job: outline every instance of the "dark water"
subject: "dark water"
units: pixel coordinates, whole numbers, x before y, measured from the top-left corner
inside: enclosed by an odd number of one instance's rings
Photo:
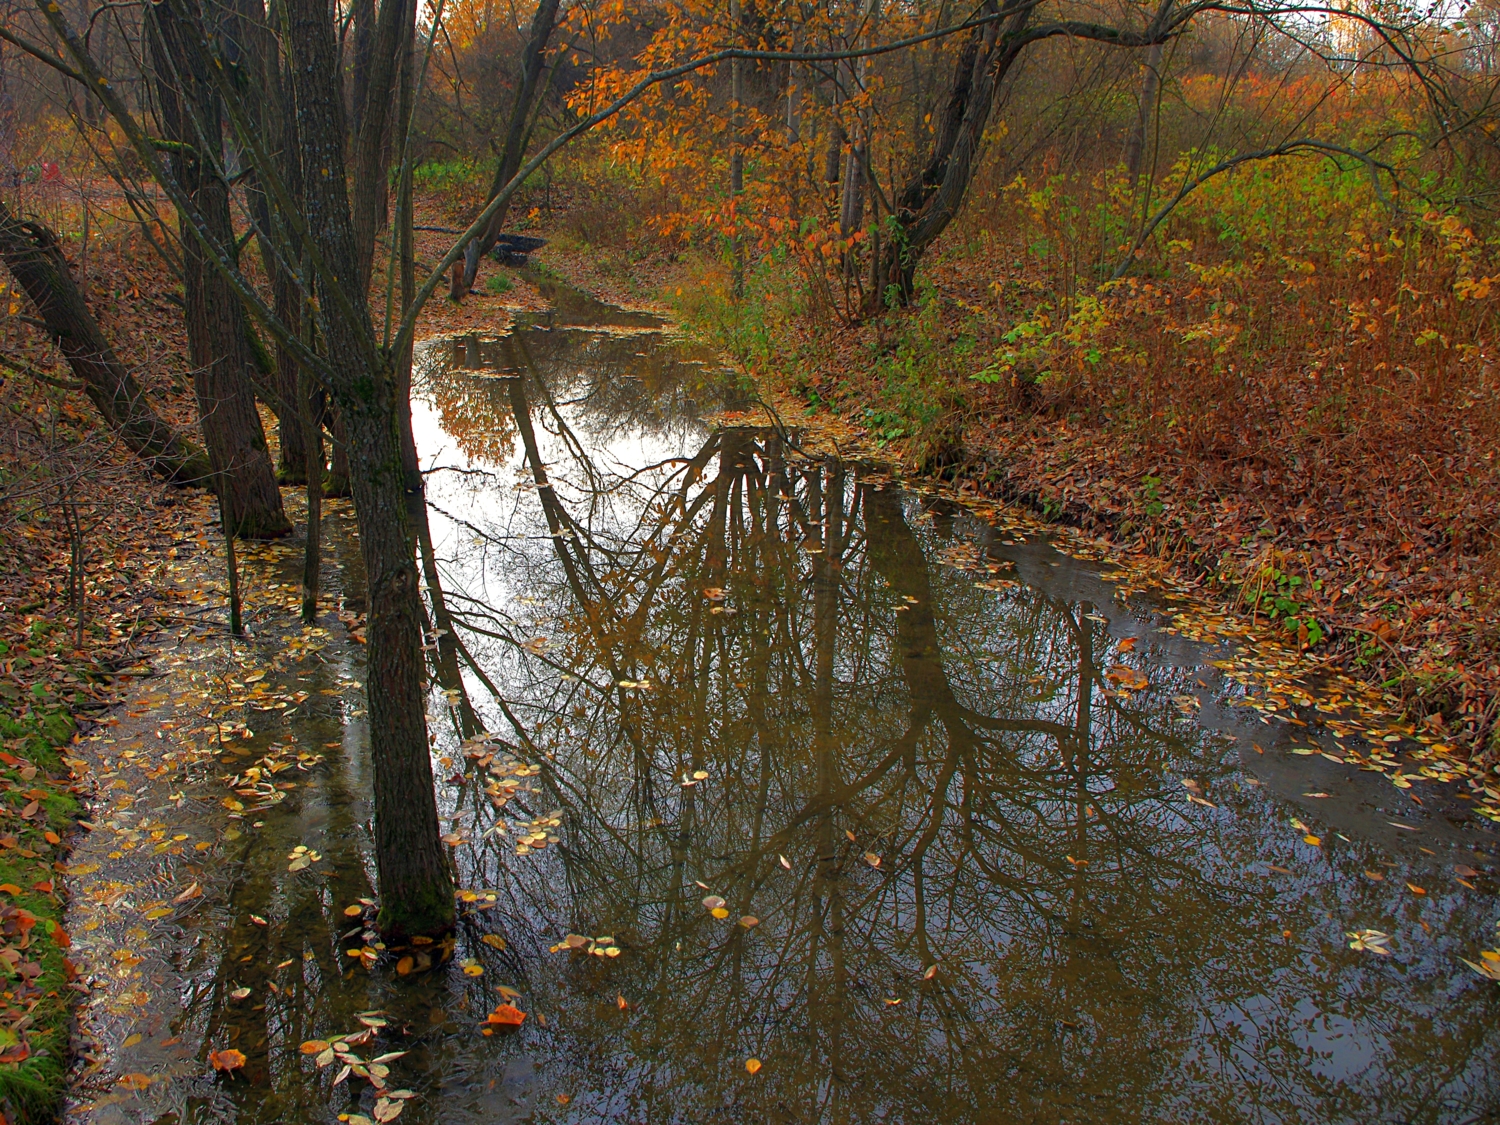
[[[666,338],[653,318],[606,309],[559,289],[558,311],[497,340],[436,341],[422,355],[415,420],[430,489],[431,555],[443,589],[432,707],[440,796],[467,900],[454,963],[422,974],[350,957],[366,940],[341,910],[372,890],[358,705],[342,700],[304,708],[284,728],[329,758],[203,871],[208,908],[151,932],[174,999],[119,1018],[155,1018],[157,1031],[114,1069],[164,1072],[148,1089],[96,1098],[89,1120],[306,1122],[371,1111],[370,1085],[317,1069],[298,1044],[356,1030],[358,1011],[387,1022],[361,1056],[405,1049],[386,1081],[413,1091],[403,1122],[1459,1122],[1500,1120],[1500,990],[1461,964],[1495,943],[1494,838],[1455,817],[1421,815],[1388,781],[1287,750],[1309,736],[1249,719],[1208,661],[1224,654],[1153,630],[1150,604],[1123,604],[1097,564],[1072,561],[1030,534],[997,529],[946,502],[903,493],[877,470],[799,454],[793,433],[704,426],[699,411],[740,404],[745,392],[707,354]],[[243,1079],[210,1081],[202,1053],[234,1042],[248,1057]],[[520,1031],[480,1032],[504,985],[527,1016]],[[1146,690],[1116,694],[1103,672],[1123,659],[1149,676]],[[316,849],[333,875],[286,870],[295,845]],[[1389,933],[1391,956],[1349,948],[1348,930]],[[357,665],[322,666],[299,683],[359,678]],[[1455,862],[1485,870],[1471,891],[1453,880]],[[254,1011],[228,997],[238,984],[252,986]]]

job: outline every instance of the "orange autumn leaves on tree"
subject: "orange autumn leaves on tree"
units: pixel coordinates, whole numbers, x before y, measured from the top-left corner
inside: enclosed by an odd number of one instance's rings
[[[665,189],[670,201],[646,217],[655,235],[682,241],[703,236],[738,237],[767,253],[784,248],[805,266],[820,271],[864,237],[863,230],[839,231],[835,187],[831,194],[823,167],[830,144],[836,152],[868,122],[893,116],[907,97],[908,64],[873,63],[857,76],[853,66],[795,64],[781,61],[746,61],[746,95],[738,106],[730,96],[727,61],[650,88],[622,111],[608,131],[609,157]],[[731,22],[729,0],[700,0],[668,7],[631,7],[615,0],[597,7],[572,9],[572,32],[608,43],[612,36],[649,34],[647,45],[628,58],[597,66],[568,96],[575,114],[595,111],[629,90],[645,74],[732,47],[768,51],[835,52],[864,44],[875,30],[862,3],[843,3],[811,10],[783,2],[745,3],[738,26]],[[879,15],[879,39],[897,39],[934,28],[939,12],[898,8]],[[929,134],[929,121],[915,128],[891,130],[880,158],[905,164]],[[730,197],[729,160],[736,145],[745,154],[744,194]],[[929,59],[941,57],[950,45],[938,42],[924,48]],[[819,73],[839,71],[835,97]]]

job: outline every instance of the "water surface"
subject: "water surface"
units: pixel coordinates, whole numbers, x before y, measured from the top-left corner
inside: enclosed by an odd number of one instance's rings
[[[244,763],[275,743],[326,755],[275,803],[231,817],[207,772],[191,792],[139,796],[147,827],[186,818],[215,841],[200,871],[205,905],[142,925],[111,914],[111,941],[138,924],[150,998],[114,1012],[114,1031],[150,1027],[137,1045],[118,1048],[80,1117],[100,1121],[320,1121],[372,1110],[370,1084],[318,1069],[298,1044],[357,1030],[359,1012],[385,1025],[364,1052],[401,1051],[386,1081],[414,1092],[401,1119],[414,1122],[1458,1122],[1491,1120],[1500,1104],[1500,991],[1460,963],[1495,942],[1494,839],[1445,807],[1431,784],[1423,806],[1354,766],[1286,753],[1317,732],[1258,721],[1209,663],[1224,653],[1156,630],[1158,604],[1122,595],[1099,564],[1070,559],[1018,525],[1000,529],[947,502],[904,492],[878,469],[803,454],[786,428],[711,427],[702,413],[746,404],[746,391],[709,353],[672,338],[652,316],[609,309],[558,286],[555,311],[499,337],[430,342],[420,354],[414,419],[431,502],[423,555],[434,603],[432,722],[441,804],[465,895],[454,961],[406,974],[343,909],[372,894],[363,744],[355,658],[279,661],[271,679],[311,692],[290,718],[257,720]],[[241,1078],[210,1080],[203,1056],[231,1044],[248,1056]],[[520,1030],[483,1034],[481,1022],[505,998],[528,1014]],[[1348,930],[1391,934],[1389,957],[1349,948]],[[297,845],[320,854],[307,870],[287,870]],[[1454,863],[1481,869],[1472,891],[1454,881]],[[1145,674],[1141,690],[1120,691],[1121,666]],[[109,1080],[161,1072],[140,1090]]]

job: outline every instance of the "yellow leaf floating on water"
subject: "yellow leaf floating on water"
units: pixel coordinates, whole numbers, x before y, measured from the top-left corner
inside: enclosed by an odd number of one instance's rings
[[[753,1057],[746,1059],[745,1068],[749,1074],[754,1075],[759,1072],[763,1065],[759,1059]]]
[[[363,905],[356,903],[345,907],[343,911],[344,916],[352,918],[363,914]]]
[[[729,911],[725,908],[721,906],[712,909],[710,912],[713,917],[720,920],[727,918],[729,915]]]
[[[409,975],[414,968],[415,962],[413,957],[408,955],[402,957],[397,961],[396,968],[398,975]]]
[[[1310,834],[1303,836],[1304,842],[1312,846],[1317,847],[1321,845],[1321,841],[1320,837]]]
[[[485,944],[500,951],[504,951],[507,947],[505,939],[496,934],[484,934],[480,940]]]
[[[873,868],[878,868],[881,863],[881,858],[878,854],[871,852],[866,852],[863,857],[866,863]]]
[[[305,1055],[314,1055],[319,1054],[328,1049],[329,1043],[326,1041],[318,1039],[312,1039],[302,1043],[299,1048],[300,1052]]]

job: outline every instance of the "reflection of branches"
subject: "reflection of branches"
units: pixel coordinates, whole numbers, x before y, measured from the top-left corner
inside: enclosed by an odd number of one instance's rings
[[[776,1096],[809,1119],[867,1117],[917,1087],[935,1089],[982,1120],[998,1083],[1015,1082],[1017,1115],[1048,1116],[1048,1093],[1083,1072],[1110,1089],[1167,1089],[1194,1060],[1169,1043],[1234,1054],[1233,1032],[1206,1044],[1200,1031],[1237,998],[1285,987],[1318,990],[1295,950],[1259,932],[1266,911],[1241,874],[1256,846],[1226,818],[1188,816],[1161,779],[1189,772],[1208,783],[1228,769],[1217,749],[1152,711],[1155,693],[1124,709],[1102,692],[1103,635],[1080,608],[1027,589],[987,591],[929,560],[955,521],[922,521],[900,495],[865,480],[862,469],[790,456],[776,431],[726,430],[697,439],[690,458],[642,456],[650,468],[613,469],[602,454],[620,432],[581,419],[599,400],[550,390],[524,451],[534,486],[500,515],[465,512],[509,568],[525,565],[525,591],[561,647],[544,655],[523,648],[524,613],[454,596],[468,653],[542,772],[543,797],[565,810],[566,841],[539,871],[509,859],[496,836],[474,851],[475,883],[507,886],[526,925],[552,932],[616,933],[628,949],[608,979],[639,1007],[632,1089],[657,1089],[655,1067],[711,1066],[741,1042],[787,1058]],[[1258,1016],[1257,1066],[1296,1037],[1286,1016]],[[452,567],[480,580],[495,563],[458,554]],[[702,908],[704,894],[721,895],[731,916],[720,923]],[[1316,1104],[1296,1083],[1276,1096],[1290,1106]],[[592,997],[600,979],[578,969],[581,990]],[[650,688],[621,688],[620,674]]]

